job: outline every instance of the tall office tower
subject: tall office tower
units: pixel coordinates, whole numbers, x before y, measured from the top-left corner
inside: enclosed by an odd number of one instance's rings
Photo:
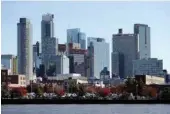
[[[41,27],[41,45],[42,51],[41,49],[42,53],[41,52],[42,60],[42,64],[46,65],[45,66],[46,71],[48,69],[49,69],[50,66],[49,61],[51,57],[52,56],[57,54],[58,52],[58,38],[57,40],[54,36],[54,22],[53,24],[54,15],[52,14],[45,14],[42,16]]]
[[[89,61],[88,65],[89,67],[87,72],[88,78],[93,78],[93,79],[95,78],[100,79],[100,72],[106,67],[108,70],[110,67],[110,63],[109,65],[110,61],[109,56],[110,56],[109,51],[109,43],[107,43],[106,44],[105,39],[101,38],[97,38],[89,37],[88,40],[88,57]]]
[[[76,28],[72,29],[67,29],[67,44],[72,43],[79,43],[81,47],[81,49],[86,49],[86,37],[85,33],[80,32],[80,28]]]
[[[86,49],[86,34],[82,32],[80,32],[79,35],[79,41],[81,48],[82,49]]]
[[[29,84],[29,81],[32,80],[33,72],[33,57],[32,53],[33,55],[32,40],[32,26],[30,22],[27,18],[20,18],[20,20],[18,24],[17,25],[18,30],[16,31],[18,31],[17,36],[18,37],[17,44],[17,49],[18,65],[18,72],[19,74],[23,74],[26,75],[27,84]]]
[[[150,47],[151,49],[150,40],[150,27],[148,25],[140,24],[135,24],[134,27],[134,33],[136,36],[138,47],[138,59],[147,59],[151,57],[151,51]]]
[[[116,51],[111,53],[112,67],[112,78],[116,76],[116,77],[119,76],[121,77],[119,78],[124,78],[124,54],[123,54],[119,52]]]
[[[39,51],[39,43],[37,40],[36,44],[33,45],[33,60],[34,74],[36,72],[36,68],[39,68],[41,63],[41,57]]]
[[[123,34],[122,28],[121,30],[120,28],[118,34],[113,34],[112,43],[112,48],[113,46],[112,52],[113,50],[112,55],[112,74],[120,76],[120,78],[124,78],[128,76],[132,76],[133,72],[133,63],[132,61],[137,59],[137,47],[136,38],[134,34]]]
[[[40,44],[37,40],[36,45],[36,51],[37,49],[36,53],[37,51],[37,56],[41,55],[40,54]]]

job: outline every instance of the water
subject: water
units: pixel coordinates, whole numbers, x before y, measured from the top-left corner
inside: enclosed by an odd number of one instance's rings
[[[1,108],[1,113],[4,114],[170,114],[170,105],[149,105],[142,105],[138,104],[134,105],[117,105],[113,104],[115,105],[2,105]]]

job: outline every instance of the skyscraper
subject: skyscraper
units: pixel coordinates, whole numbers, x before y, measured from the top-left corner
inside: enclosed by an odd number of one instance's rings
[[[39,51],[40,53],[39,48],[39,43],[37,40],[36,44],[33,45],[33,62],[34,72],[35,74],[37,67],[38,69],[41,63],[41,57]]]
[[[67,41],[68,45],[70,43],[79,43],[81,48],[82,49],[86,49],[86,37],[85,33],[81,32],[80,33],[80,28],[76,28],[72,29],[67,29]]]
[[[106,67],[108,69],[110,68],[109,61],[110,61],[109,56],[110,56],[109,51],[109,43],[107,43],[106,44],[105,39],[101,38],[97,38],[89,37],[88,40],[88,55],[89,61],[88,59],[89,63],[89,70],[88,74],[87,74],[89,78],[91,77],[95,78],[94,77],[98,79],[100,79],[100,72]]]
[[[134,33],[136,36],[137,41],[138,45],[138,59],[147,59],[151,57],[151,51],[150,47],[151,49],[150,42],[150,27],[148,25],[142,24],[134,24]]]
[[[82,49],[86,49],[86,34],[82,32],[80,32],[79,35],[79,41],[81,48]]]
[[[112,52],[113,50],[112,55],[112,72],[113,74],[118,75],[122,78],[125,78],[127,76],[132,76],[133,72],[133,63],[132,61],[137,59],[137,43],[136,38],[134,34],[123,34],[122,28],[121,30],[120,28],[118,34],[113,34],[112,43],[112,48],[113,46]]]
[[[18,30],[17,37],[17,49],[18,65],[18,72],[19,74],[23,74],[26,75],[27,83],[29,83],[29,81],[33,75],[33,57],[32,53],[33,55],[32,40],[32,27],[30,21],[26,18],[20,18],[19,23],[17,25],[17,32]]]
[[[52,56],[57,54],[58,52],[58,41],[54,36],[54,21],[53,23],[54,15],[52,14],[45,14],[42,16],[41,27],[41,40],[42,56],[42,64],[46,65],[45,66],[46,71],[49,68],[50,64],[49,65],[49,60],[51,57]]]

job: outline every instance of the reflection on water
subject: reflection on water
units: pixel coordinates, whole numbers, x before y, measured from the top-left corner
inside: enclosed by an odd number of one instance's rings
[[[117,105],[113,104],[115,105],[2,105],[1,108],[1,113],[4,114],[170,114],[170,105],[149,105],[142,105],[138,104],[134,105]]]

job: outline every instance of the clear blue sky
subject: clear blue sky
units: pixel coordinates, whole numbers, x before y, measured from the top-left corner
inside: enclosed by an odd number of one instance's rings
[[[117,33],[117,28],[123,28],[124,33],[133,33],[133,23],[139,23],[148,24],[151,28],[151,57],[163,59],[164,63],[164,67],[170,71],[170,10],[170,2],[2,2],[2,42],[1,49],[3,55],[8,53],[16,55],[17,51],[17,23],[20,17],[26,17],[30,19],[33,26],[33,43],[40,41],[41,29],[41,20],[42,14],[47,13],[53,13],[55,16],[54,23],[55,21],[55,35],[59,40],[60,43],[66,43],[66,29],[71,28],[81,28],[81,31],[86,33],[87,36],[98,37],[102,37],[106,39],[106,41],[111,43],[112,34]]]

